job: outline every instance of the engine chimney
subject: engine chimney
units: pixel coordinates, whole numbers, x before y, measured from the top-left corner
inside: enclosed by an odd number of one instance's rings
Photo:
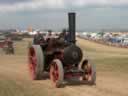
[[[69,21],[68,19],[69,23],[69,28],[70,42],[74,44],[75,44],[76,40],[75,36],[76,37],[75,35],[76,31],[75,26],[76,28],[75,23],[75,19],[76,13],[72,12],[73,13],[68,13],[68,17]]]

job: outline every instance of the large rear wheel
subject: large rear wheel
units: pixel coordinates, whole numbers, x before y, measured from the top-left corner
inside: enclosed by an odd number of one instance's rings
[[[61,87],[64,77],[64,74],[62,62],[58,59],[54,59],[56,60],[53,60],[50,66],[50,78],[54,86],[57,88]]]
[[[40,46],[41,45],[33,45],[29,47],[29,55],[28,53],[29,59],[28,57],[29,61],[29,66],[30,74],[33,80],[37,80],[42,79],[42,77],[44,69],[44,58],[43,51]]]

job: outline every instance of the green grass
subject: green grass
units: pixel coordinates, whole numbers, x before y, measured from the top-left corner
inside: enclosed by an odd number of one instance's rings
[[[103,58],[99,59],[95,59],[94,61],[96,65],[98,70],[101,71],[105,71],[108,72],[106,71],[115,72],[119,72],[124,73],[128,72],[128,64],[127,66],[128,62],[128,58],[121,58],[117,57],[119,58],[105,58],[101,59]]]
[[[17,84],[16,85],[16,81],[11,80],[7,79],[9,80],[5,80],[3,77],[3,80],[0,80],[0,96],[32,96],[27,93],[28,92],[29,92],[27,88],[22,88],[24,87]]]
[[[111,76],[125,75],[126,76],[128,72],[128,49],[125,49],[110,47],[99,44],[96,44],[92,42],[81,40],[83,39],[79,39],[77,43],[83,51],[84,55],[84,57],[85,59],[87,55],[89,57],[96,66],[97,72],[99,74],[103,74],[105,76],[106,74],[104,73],[111,74],[115,74]],[[32,81],[26,80],[26,78],[19,80],[20,79],[16,79],[15,74],[13,74],[13,71],[9,73],[4,73],[1,69],[0,71],[0,96],[68,96],[68,94],[63,92],[61,89],[59,91],[48,86],[44,86],[45,84]],[[26,58],[27,54],[27,49],[28,45],[31,40],[32,39],[26,39],[22,41],[15,42],[15,50],[16,54],[15,55],[11,57],[8,56],[2,60],[6,60],[6,58],[10,58],[14,60],[11,61],[11,60],[7,62],[8,61],[2,62],[5,63],[5,64],[1,64],[0,67],[4,67],[11,68],[15,70],[19,70],[15,68],[19,68],[20,69],[19,66],[25,66],[24,61],[25,63],[24,58]],[[6,65],[6,62],[7,63],[9,64]],[[21,65],[19,64],[22,64],[23,62],[23,65]],[[10,76],[7,75],[11,74],[10,75]],[[98,77],[100,75],[96,76]],[[20,78],[20,77],[21,76],[17,77]],[[16,60],[13,59],[15,58]],[[17,65],[18,63],[19,65]],[[13,78],[14,76],[15,78]],[[123,78],[125,78],[124,76]],[[11,64],[13,65],[10,65]]]
[[[22,41],[18,41],[14,42],[15,54],[18,55],[26,55],[27,54],[27,50],[29,42],[28,40],[24,40]]]
[[[53,88],[49,88],[43,85],[46,85],[41,83],[44,82],[39,80],[40,81],[34,81],[30,80],[29,73],[27,72],[28,70],[26,65],[27,63],[27,59],[28,45],[31,40],[32,39],[26,39],[22,41],[18,41],[14,42],[15,48],[15,55],[1,55],[0,57],[2,61],[0,65],[0,96],[68,96],[68,94],[61,92],[58,93],[58,89],[57,91],[55,87],[54,90],[50,90]],[[21,73],[19,72],[23,71],[23,74],[19,74]],[[26,76],[23,76],[24,74]],[[15,71],[16,69],[16,73]],[[21,76],[19,75],[23,75]]]
[[[113,47],[108,46],[94,43],[89,41],[85,41],[81,39],[80,38],[78,42],[77,42],[78,44],[82,49],[84,53],[84,57],[86,57],[87,54],[88,58],[90,58],[96,66],[98,72],[105,72],[118,73],[127,74],[128,70],[128,49],[119,48]]]
[[[48,90],[42,87],[41,88],[39,87],[35,87],[35,85],[33,84],[26,83],[24,82],[23,84],[19,84],[23,82],[18,83],[19,81],[18,82],[14,80],[10,80],[9,78],[7,79],[4,78],[0,80],[0,96],[43,96],[41,95],[46,96],[54,96],[56,95],[52,95],[48,93]]]

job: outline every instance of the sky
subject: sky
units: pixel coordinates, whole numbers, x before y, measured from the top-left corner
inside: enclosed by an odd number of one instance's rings
[[[128,11],[127,13],[128,7],[128,0],[0,0],[0,29],[8,29],[13,28],[26,29],[30,26],[31,26],[36,29],[47,29],[60,30],[68,27],[68,18],[67,13],[70,12],[76,12],[76,29],[79,30],[89,30],[94,29],[92,30],[112,29],[128,29]]]

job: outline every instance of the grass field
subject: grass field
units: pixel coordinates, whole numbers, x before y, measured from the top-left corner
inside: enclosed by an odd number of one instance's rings
[[[0,96],[128,96],[128,68],[128,49],[124,49],[112,47],[94,43],[89,41],[77,38],[77,43],[82,49],[84,54],[84,58],[88,58],[96,65],[97,73],[97,78],[96,85],[92,86],[84,85],[77,85],[75,86],[71,85],[67,85],[66,87],[58,89],[54,88],[51,84],[50,80],[48,80],[32,81],[29,76],[28,68],[27,63],[27,47],[30,40],[26,39],[22,41],[16,42],[15,43],[16,54],[14,56],[12,55],[8,55],[0,54]]]
[[[120,72],[118,73],[123,72],[125,75],[125,71],[127,74],[128,70],[128,49],[119,48],[107,46],[99,44],[98,44],[91,42],[91,43],[88,41],[82,40],[84,39],[79,39],[78,41],[78,45],[82,47],[80,48],[82,48],[84,53],[85,53],[85,57],[86,57],[86,53],[88,57],[92,59],[92,61],[96,64],[98,71],[109,71]]]

